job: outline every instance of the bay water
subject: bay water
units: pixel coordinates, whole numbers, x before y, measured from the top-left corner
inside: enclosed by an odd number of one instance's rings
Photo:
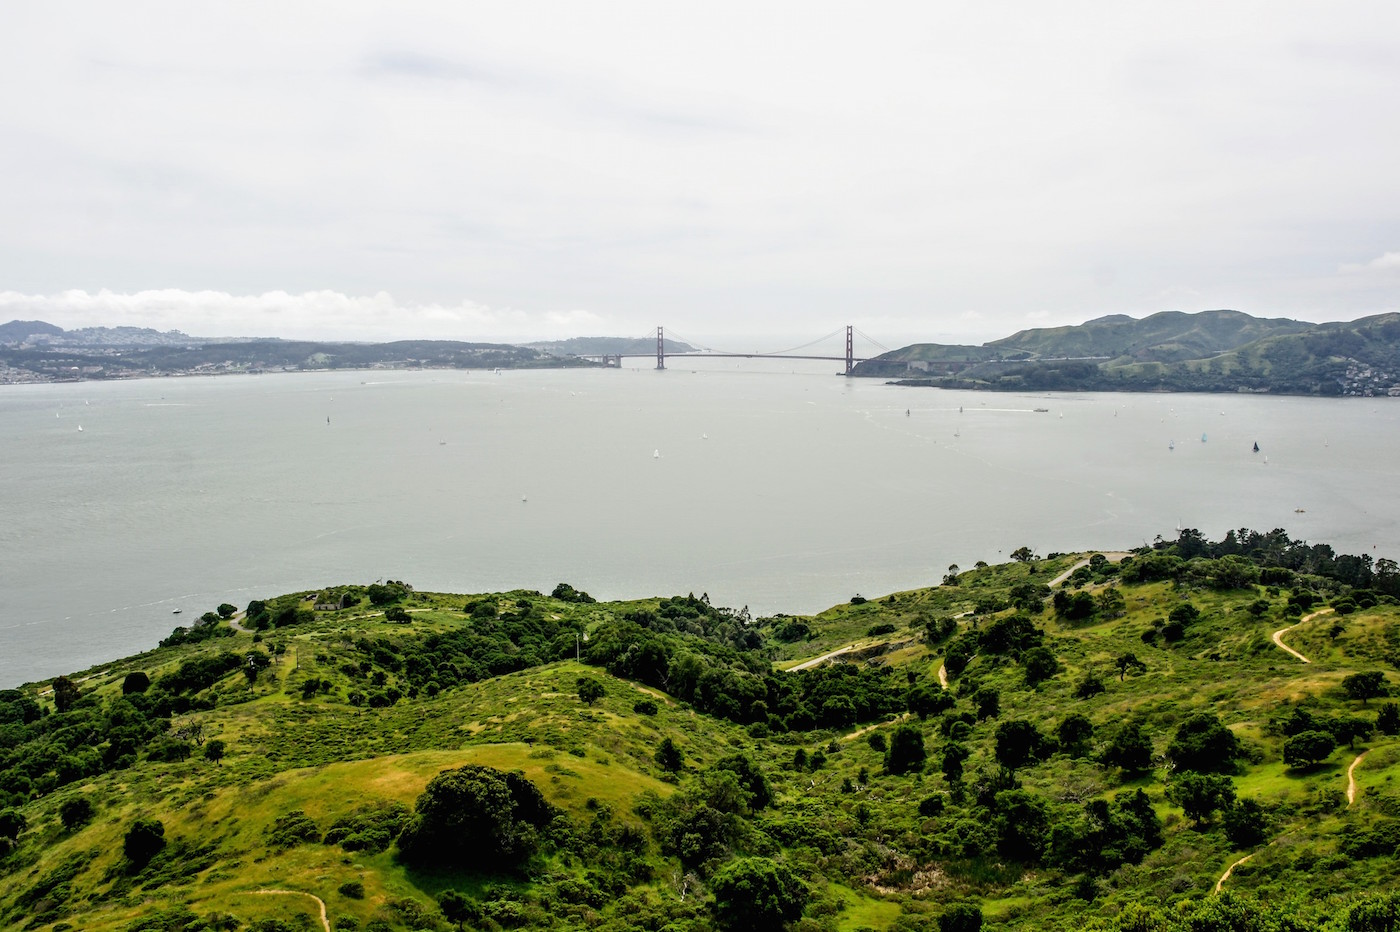
[[[1229,528],[1276,529],[1347,552],[1400,557],[1400,399],[1320,399],[1246,395],[1114,394],[1011,395],[907,388],[833,375],[834,363],[672,359],[669,370],[333,372],[0,387],[0,688],[42,679],[153,647],[171,628],[219,605],[337,584],[399,578],[427,591],[550,590],[560,580],[605,599],[689,593],[759,614],[814,612],[859,594],[869,597],[938,582],[951,564],[1001,561],[1022,544],[1038,552],[1130,548],[1190,525],[1216,539]]]

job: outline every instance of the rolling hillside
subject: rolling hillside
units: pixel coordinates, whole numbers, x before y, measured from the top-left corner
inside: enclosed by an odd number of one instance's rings
[[[1384,395],[1400,386],[1400,314],[1386,314],[1350,322],[1315,324],[1279,319],[1259,319],[1232,310],[1195,313],[1164,312],[1138,320],[1119,315],[1101,318],[1078,326],[1029,330],[975,348],[917,343],[856,366],[856,375],[906,379],[908,383],[971,389],[1016,390],[1246,391],[1330,395]]]
[[[693,595],[601,604],[571,587],[468,596],[417,592],[402,583],[343,586],[216,608],[151,652],[0,695],[0,930],[507,929],[792,930],[1245,929],[1394,929],[1400,818],[1400,711],[1386,694],[1400,687],[1400,572],[1393,561],[1343,555],[1275,533],[1233,532],[1217,543],[1188,531],[1131,555],[1035,554],[1022,547],[1008,565],[950,569],[937,586],[839,605],[817,615],[753,619]]]

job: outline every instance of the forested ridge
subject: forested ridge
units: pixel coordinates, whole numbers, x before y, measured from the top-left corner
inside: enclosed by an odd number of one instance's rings
[[[318,898],[333,929],[627,929],[855,931],[861,929],[1400,929],[1396,860],[1400,837],[1400,708],[1400,571],[1395,562],[1242,528],[1213,541],[1190,529],[1124,557],[1015,550],[1010,564],[939,570],[931,587],[845,603],[813,616],[754,617],[698,594],[606,603],[577,588],[468,595],[417,592],[405,581],[340,586],[216,607],[148,653],[0,694],[0,929],[320,929]]]

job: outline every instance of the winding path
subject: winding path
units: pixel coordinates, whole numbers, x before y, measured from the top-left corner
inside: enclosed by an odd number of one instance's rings
[[[311,898],[318,904],[320,912],[320,920],[326,932],[332,932],[325,903],[321,898],[315,895],[301,891],[297,891],[274,889],[264,889],[256,891],[257,894],[304,896]]]
[[[1232,874],[1235,868],[1250,860],[1254,855],[1250,854],[1243,857],[1230,864],[1214,886],[1214,893],[1220,893],[1223,884]]]
[[[940,663],[937,673],[938,680],[945,691],[949,688],[949,682],[946,669],[946,663]]]
[[[856,649],[857,645],[851,644],[789,668],[789,672],[804,670],[821,664]]]
[[[1346,793],[1348,808],[1353,804],[1356,794],[1357,788],[1354,773],[1363,760],[1369,753],[1369,749],[1360,753],[1353,761],[1348,769],[1348,785]]]
[[[1272,636],[1273,642],[1280,648],[1304,663],[1311,663],[1310,659],[1282,642],[1282,636],[1289,631],[1321,615],[1331,613],[1334,609],[1327,607],[1302,617],[1299,622],[1274,632]]]
[[[1091,557],[1079,561],[1050,581],[1047,585],[1052,588],[1063,583],[1078,569],[1090,564]],[[1127,552],[1110,552],[1102,554],[1110,561],[1115,564],[1131,554]]]

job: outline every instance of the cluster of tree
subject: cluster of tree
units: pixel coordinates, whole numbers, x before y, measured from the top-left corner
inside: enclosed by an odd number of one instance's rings
[[[1368,554],[1353,555],[1338,554],[1328,544],[1313,544],[1290,538],[1284,529],[1276,529],[1266,533],[1243,528],[1229,531],[1217,542],[1208,541],[1198,529],[1188,528],[1180,531],[1175,541],[1159,540],[1153,544],[1154,554],[1134,559],[1132,572],[1146,581],[1152,578],[1174,578],[1183,571],[1209,579],[1218,588],[1238,588],[1256,583],[1291,587],[1299,575],[1321,577],[1358,590],[1374,590],[1376,594],[1400,597],[1400,564],[1389,558],[1374,559]],[[1188,570],[1184,569],[1187,563],[1198,559],[1212,561]],[[1175,557],[1183,562],[1161,561],[1161,557]],[[1123,570],[1125,581],[1129,578],[1129,568]]]

